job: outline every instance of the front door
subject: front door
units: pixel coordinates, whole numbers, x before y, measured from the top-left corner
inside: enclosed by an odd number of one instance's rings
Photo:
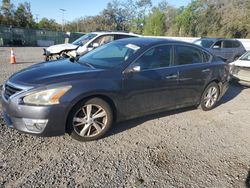
[[[170,45],[165,45],[152,48],[146,52],[140,58],[130,65],[128,69],[134,69],[134,71],[124,72],[123,77],[123,94],[124,98],[123,103],[124,108],[122,110],[123,115],[130,117],[136,116],[135,114],[139,115],[143,115],[150,112],[161,109],[166,108],[171,108],[175,107],[175,92],[177,85],[178,76],[178,72],[176,68],[172,68],[170,67],[173,56],[173,47]]]

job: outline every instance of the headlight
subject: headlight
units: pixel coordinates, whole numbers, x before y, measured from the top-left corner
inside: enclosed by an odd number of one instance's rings
[[[59,104],[59,99],[72,87],[70,86],[63,86],[65,87],[60,87],[46,90],[38,92],[28,95],[23,98],[23,102],[26,104],[39,105],[48,105]]]

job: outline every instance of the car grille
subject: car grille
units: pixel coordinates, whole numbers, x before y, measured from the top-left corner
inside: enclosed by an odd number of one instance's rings
[[[13,95],[16,93],[20,92],[21,91],[23,90],[9,85],[7,84],[5,84],[4,89],[4,96],[6,100],[7,98],[7,100]]]

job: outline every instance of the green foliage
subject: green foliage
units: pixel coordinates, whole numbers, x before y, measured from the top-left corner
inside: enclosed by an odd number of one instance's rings
[[[9,1],[11,0],[2,0],[2,5],[0,10],[1,10],[0,20],[0,24],[5,24],[10,25],[14,23],[14,5]]]
[[[146,21],[146,24],[144,30],[144,35],[150,35],[157,36],[164,35],[164,31],[165,25],[164,20],[165,22],[165,16],[163,12],[161,12],[159,8],[155,8],[149,16]]]
[[[39,22],[38,24],[38,28],[43,29],[53,30],[58,31],[60,30],[60,25],[53,19],[42,18]]]
[[[15,24],[16,26],[25,27],[31,28],[34,27],[35,23],[33,19],[33,16],[31,12],[31,8],[30,3],[26,2],[22,3],[20,3],[18,7],[17,8],[17,9],[14,14],[15,22]]]

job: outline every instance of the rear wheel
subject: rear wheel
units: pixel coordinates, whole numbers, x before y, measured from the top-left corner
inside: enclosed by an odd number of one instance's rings
[[[70,133],[72,137],[73,138],[80,141],[89,141],[98,139],[102,137],[108,130],[111,126],[113,120],[113,116],[112,111],[108,103],[107,103],[103,100],[99,98],[92,98],[92,99],[85,101],[81,102],[73,108],[73,109],[70,115],[68,125],[71,129],[71,133]]]
[[[207,111],[213,109],[215,106],[219,97],[219,89],[218,84],[217,84],[213,82],[209,84],[203,93],[201,98],[200,105],[200,106],[202,110]]]

